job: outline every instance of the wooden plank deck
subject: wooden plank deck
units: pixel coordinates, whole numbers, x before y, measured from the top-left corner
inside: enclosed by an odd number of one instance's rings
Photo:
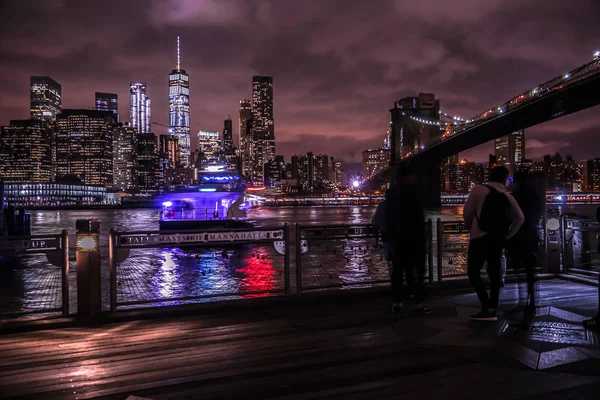
[[[600,350],[599,345],[584,347],[541,344],[548,351],[566,351],[573,360],[558,360],[554,367],[541,371],[525,364],[501,349],[504,342],[464,316],[477,308],[475,296],[469,293],[432,298],[433,314],[425,317],[413,317],[409,306],[401,315],[390,315],[387,297],[362,298],[357,292],[349,294],[347,303],[323,304],[312,302],[292,308],[270,307],[168,318],[122,322],[91,328],[65,328],[0,336],[0,397],[16,399],[85,399],[94,398],[125,399],[129,396],[157,399],[299,399],[480,398],[597,398],[600,391]],[[593,315],[598,305],[596,287],[556,280],[540,283],[541,309],[549,310],[544,318],[551,318],[553,306],[569,311],[571,315]],[[503,292],[502,309],[511,308],[517,297],[517,285],[509,285]],[[514,349],[521,345],[511,342]]]

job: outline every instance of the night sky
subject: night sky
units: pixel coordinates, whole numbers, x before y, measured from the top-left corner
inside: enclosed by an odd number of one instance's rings
[[[503,102],[524,91],[591,60],[594,51],[600,48],[600,0],[395,0],[341,0],[258,0],[129,0],[113,1],[7,0],[0,5],[0,125],[7,125],[10,119],[29,118],[29,75],[49,75],[62,84],[64,108],[93,108],[94,91],[119,93],[121,121],[128,121],[129,83],[134,80],[146,81],[152,102],[153,121],[168,125],[168,74],[176,66],[176,35],[182,38],[182,66],[190,75],[192,144],[198,130],[222,130],[222,120],[231,114],[236,138],[239,99],[251,95],[251,76],[256,74],[272,75],[274,80],[276,152],[286,155],[313,150],[356,163],[363,149],[381,146],[389,120],[389,110],[396,99],[424,92],[435,92],[445,112],[467,118]],[[600,157],[600,108],[597,107],[527,130],[527,156],[537,158],[550,151],[573,155],[578,159]],[[477,161],[485,161],[492,148],[489,144],[461,155]],[[166,133],[166,128],[155,126],[155,133]]]

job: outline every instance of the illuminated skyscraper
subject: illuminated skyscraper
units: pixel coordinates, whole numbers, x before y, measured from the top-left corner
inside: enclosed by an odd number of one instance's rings
[[[95,92],[95,109],[99,111],[109,111],[114,114],[115,122],[117,123],[119,122],[118,99],[118,95],[113,93],[107,93]]]
[[[273,79],[269,76],[253,76],[252,95],[252,114],[253,118],[252,133],[252,181],[259,184],[264,182],[264,167],[267,162],[275,159],[275,142],[274,129],[273,106]]]
[[[385,169],[389,167],[390,161],[391,150],[383,148],[379,149],[371,149],[363,151],[362,156],[363,157],[362,164],[362,175],[364,179],[366,179],[375,175]]]
[[[214,166],[223,164],[222,156],[223,154],[219,132],[199,131],[197,136],[198,140],[199,159],[197,163],[198,168],[205,169],[209,166]]]
[[[61,85],[50,77],[44,76],[32,76],[30,79],[30,113],[31,119],[42,120],[54,120],[61,111],[62,107],[61,94]]]
[[[140,194],[149,195],[156,193],[159,189],[159,179],[160,175],[159,164],[159,156],[157,150],[157,139],[155,133],[149,133],[145,134],[138,134],[137,139],[137,162],[136,179],[137,189],[139,189]]]
[[[138,134],[151,133],[151,102],[149,97],[147,96],[146,83],[138,82],[132,82],[130,85],[130,124],[137,130]]]
[[[114,188],[124,191],[130,191],[136,188],[137,154],[137,142],[138,136],[136,130],[127,123],[121,124],[114,129],[113,148],[113,174]]]
[[[525,149],[525,139],[524,130],[518,130],[508,135],[495,140],[495,155],[498,164],[503,166],[507,165],[512,166],[519,164],[526,158]]]
[[[38,120],[11,120],[9,126],[1,126],[0,137],[0,181],[27,182],[49,182],[53,179],[52,160],[52,132],[46,124]]]
[[[241,160],[242,175],[246,177],[252,177],[252,127],[253,123],[252,116],[252,108],[251,101],[247,99],[240,100],[239,119],[240,156]]]
[[[113,114],[109,112],[90,110],[63,110],[56,118],[56,170],[57,180],[66,176],[79,178],[84,185],[100,185],[108,187],[113,186],[113,133],[114,129]]]
[[[169,75],[169,134],[173,135],[178,139],[179,151],[179,161],[182,167],[189,167],[191,162],[190,157],[191,148],[190,143],[190,119],[189,98],[190,94],[189,89],[189,76],[186,71],[181,69],[180,62],[180,46],[179,37],[177,37],[177,66]]]

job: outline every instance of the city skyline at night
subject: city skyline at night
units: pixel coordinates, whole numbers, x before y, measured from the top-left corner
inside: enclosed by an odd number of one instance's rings
[[[426,1],[419,5],[394,2],[357,3],[351,10],[340,8],[335,1],[315,2],[315,9],[300,10],[293,2],[209,2],[151,1],[136,27],[130,24],[127,10],[140,8],[134,2],[116,5],[122,12],[113,12],[110,2],[84,7],[75,2],[57,2],[31,13],[32,7],[26,2],[5,8],[11,18],[6,27],[12,43],[1,44],[2,63],[0,125],[8,125],[10,120],[28,118],[27,95],[29,76],[49,76],[61,83],[64,108],[89,108],[93,92],[109,92],[127,99],[129,82],[147,81],[148,95],[152,100],[153,120],[168,127],[169,85],[163,74],[173,69],[174,38],[180,35],[185,45],[185,72],[194,78],[190,88],[190,131],[220,130],[224,116],[237,114],[238,101],[251,90],[250,76],[271,75],[278,84],[274,117],[277,121],[277,152],[289,157],[296,151],[322,150],[348,162],[359,162],[362,150],[378,146],[389,122],[388,107],[399,98],[434,92],[444,111],[467,118],[500,103],[526,89],[587,62],[598,47],[599,29],[593,16],[598,14],[598,3],[583,0],[577,7],[566,7],[559,1],[488,2],[484,5],[468,0],[452,6],[440,1]],[[581,159],[595,157],[600,151],[594,136],[600,129],[597,111],[591,110],[528,129],[528,158],[540,158],[543,154],[561,151]],[[29,43],[48,40],[39,30],[56,33],[55,56]],[[493,150],[492,142],[464,154],[470,159],[484,162]],[[54,15],[81,15],[68,29],[60,25]],[[411,40],[398,40],[395,31],[400,27],[410,33]],[[128,101],[121,101],[120,116],[128,115]],[[528,21],[514,21],[515,14],[533,15]],[[166,134],[168,128],[152,127],[156,134]],[[114,27],[108,34],[100,27],[108,24]],[[338,16],[335,22],[326,22],[328,14]],[[531,10],[545,9],[543,18]],[[16,31],[22,22],[29,28]],[[98,48],[92,53],[90,43]],[[528,35],[531,30],[542,34]]]

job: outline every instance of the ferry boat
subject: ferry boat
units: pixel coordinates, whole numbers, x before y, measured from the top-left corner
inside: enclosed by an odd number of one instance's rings
[[[159,197],[161,208],[159,225],[161,230],[208,230],[254,228],[254,224],[246,216],[250,204],[245,200],[246,187],[237,171],[226,170],[223,166],[211,166],[199,172],[198,185],[183,185],[175,188]]]

